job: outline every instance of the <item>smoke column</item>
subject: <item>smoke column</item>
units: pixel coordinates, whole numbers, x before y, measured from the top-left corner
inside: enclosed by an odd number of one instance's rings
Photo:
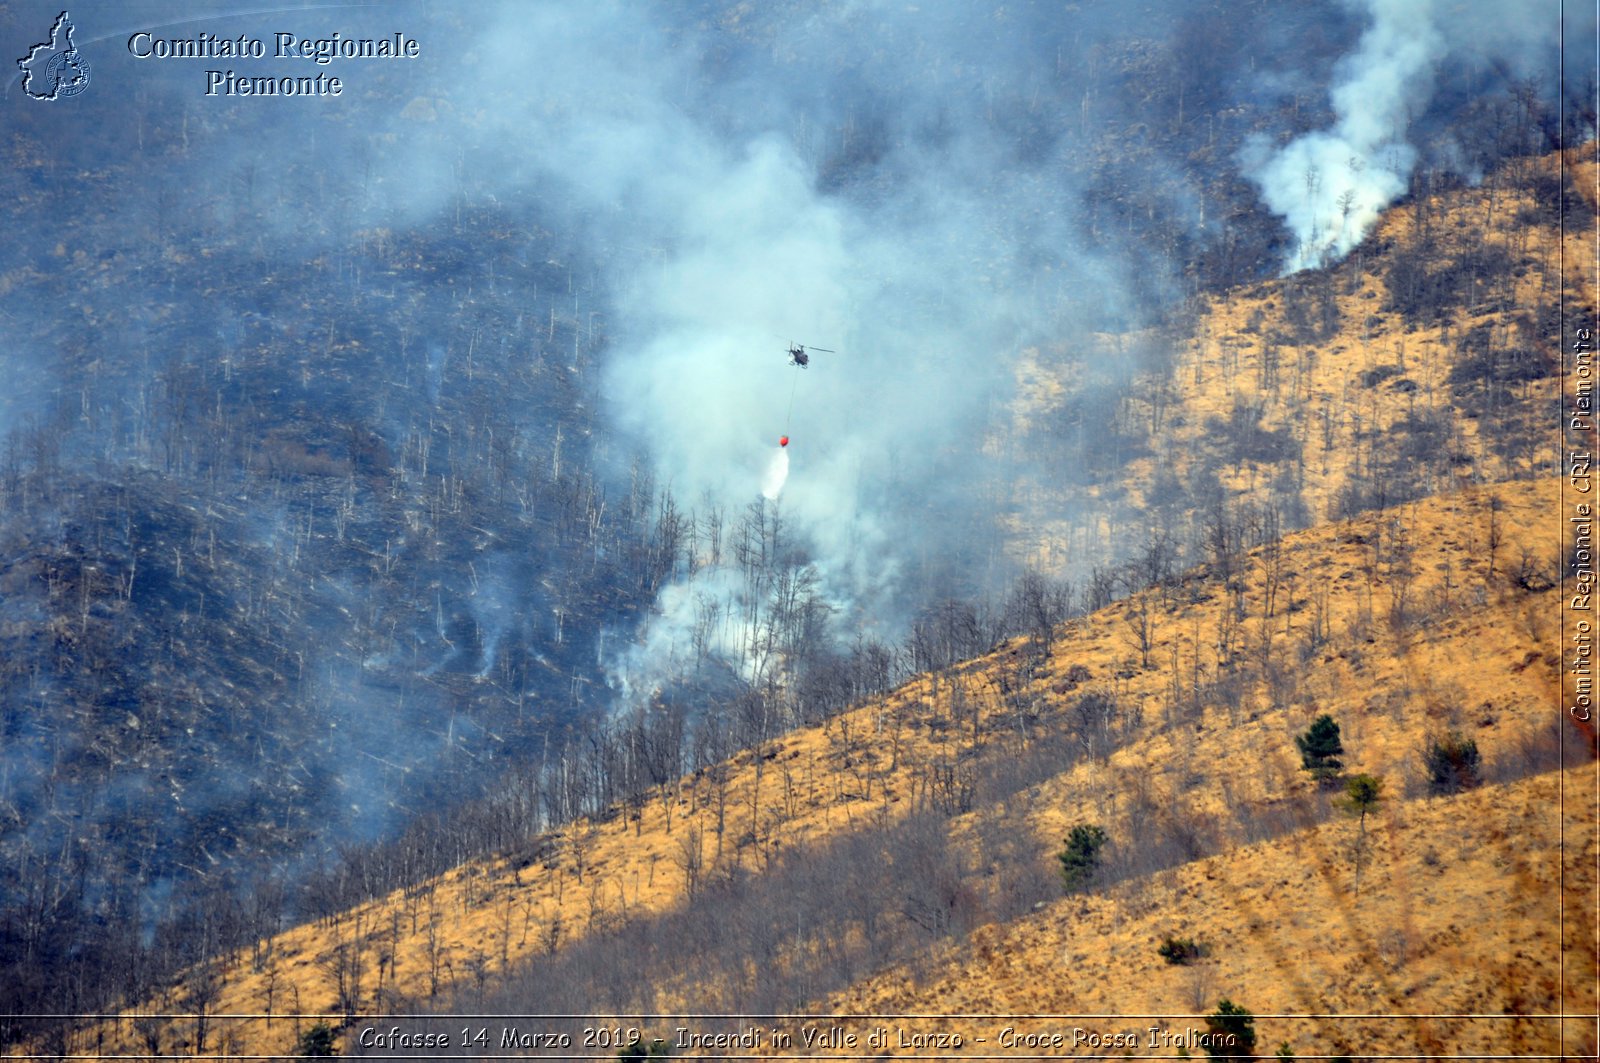
[[[1258,185],[1268,206],[1287,222],[1296,244],[1284,268],[1287,274],[1341,258],[1364,237],[1383,209],[1404,193],[1418,154],[1405,138],[1413,110],[1425,104],[1432,90],[1434,69],[1446,50],[1432,22],[1432,0],[1365,0],[1373,21],[1354,52],[1341,63],[1340,79],[1330,95],[1337,119],[1333,129],[1305,134],[1274,152],[1259,138],[1245,149],[1245,165],[1250,178]]]

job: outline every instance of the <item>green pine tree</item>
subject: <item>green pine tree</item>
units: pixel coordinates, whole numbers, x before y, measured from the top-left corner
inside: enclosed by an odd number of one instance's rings
[[[294,1055],[303,1058],[330,1058],[336,1055],[334,1030],[325,1022],[319,1022],[303,1032],[294,1049]]]
[[[1376,808],[1381,799],[1383,779],[1364,773],[1351,777],[1346,784],[1346,793],[1339,803],[1346,812],[1359,818],[1360,825],[1355,856],[1356,871],[1355,880],[1357,896],[1359,891],[1365,833],[1365,820],[1368,814]]]
[[[1254,1026],[1253,1012],[1224,998],[1218,1001],[1217,1011],[1206,1017],[1209,1039],[1204,1049],[1211,1058],[1229,1059],[1246,1059],[1254,1056],[1257,1036]]]
[[[1431,794],[1438,795],[1454,794],[1477,786],[1480,780],[1480,768],[1481,756],[1475,741],[1452,730],[1443,737],[1431,736],[1422,756],[1429,775],[1429,789]]]
[[[1064,889],[1069,894],[1083,892],[1088,888],[1100,866],[1102,850],[1108,839],[1103,829],[1096,825],[1081,824],[1074,827],[1065,841],[1066,848],[1056,855],[1060,863]]]
[[[1310,773],[1320,782],[1325,783],[1335,777],[1343,765],[1341,757],[1344,752],[1338,723],[1328,714],[1322,714],[1314,720],[1308,730],[1294,739],[1301,753],[1303,769]]]

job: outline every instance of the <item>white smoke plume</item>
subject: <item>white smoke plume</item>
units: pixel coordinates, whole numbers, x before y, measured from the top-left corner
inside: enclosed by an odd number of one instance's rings
[[[1273,152],[1260,138],[1247,147],[1244,160],[1247,173],[1259,187],[1268,206],[1286,221],[1296,242],[1283,272],[1313,268],[1341,258],[1363,238],[1384,209],[1405,192],[1418,154],[1407,138],[1409,121],[1431,95],[1436,67],[1446,51],[1444,39],[1433,23],[1433,0],[1363,0],[1373,20],[1353,53],[1340,63],[1338,82],[1330,94],[1337,121],[1331,129],[1306,134]]]

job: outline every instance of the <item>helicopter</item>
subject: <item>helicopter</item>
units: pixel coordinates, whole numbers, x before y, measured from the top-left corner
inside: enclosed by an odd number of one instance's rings
[[[809,366],[810,354],[805,346],[800,344],[792,344],[787,351],[790,358],[790,365],[803,369]],[[818,351],[826,353],[837,353],[827,348],[812,347],[809,351]]]

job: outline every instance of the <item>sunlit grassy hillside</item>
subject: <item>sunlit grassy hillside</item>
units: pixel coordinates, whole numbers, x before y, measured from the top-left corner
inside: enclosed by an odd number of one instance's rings
[[[1295,1056],[1593,1054],[1595,861],[1593,769],[1586,766],[1440,798],[1387,799],[1369,822],[1359,889],[1353,864],[1360,830],[1354,818],[1342,818],[1113,887],[1099,895],[1065,899],[1009,925],[984,927],[916,975],[898,968],[827,1000],[823,1012],[903,1014],[1126,1015],[1130,1018],[900,1023],[958,1032],[973,1046],[1009,1024],[1030,1032],[1136,1030],[1140,1052],[1149,1051],[1148,1030],[1206,1029],[1204,1018],[1225,997],[1257,1013],[1258,1052],[1269,1055],[1285,1043]],[[1206,957],[1183,964],[1166,963],[1157,950],[1173,938],[1203,946]],[[1562,951],[1568,966],[1567,994],[1561,993]],[[1078,1055],[1097,1051],[1080,1038]]]
[[[1055,350],[1030,350],[1021,361],[1013,426],[1018,435],[1070,442],[1044,469],[1019,475],[1011,493],[1018,551],[1037,565],[1063,571],[1114,555],[1125,540],[1190,542],[1197,558],[1209,524],[1226,505],[1244,503],[1286,527],[1308,525],[1475,484],[1553,473],[1557,463],[1561,302],[1574,321],[1597,304],[1593,237],[1594,163],[1554,156],[1511,162],[1476,187],[1457,187],[1395,206],[1351,257],[1336,265],[1196,299],[1173,331],[1076,337]],[[1132,372],[1135,385],[1113,411],[1086,410],[1073,397],[1094,380]],[[1080,485],[1054,480],[1051,473],[1102,466],[1112,453],[1127,459]]]

